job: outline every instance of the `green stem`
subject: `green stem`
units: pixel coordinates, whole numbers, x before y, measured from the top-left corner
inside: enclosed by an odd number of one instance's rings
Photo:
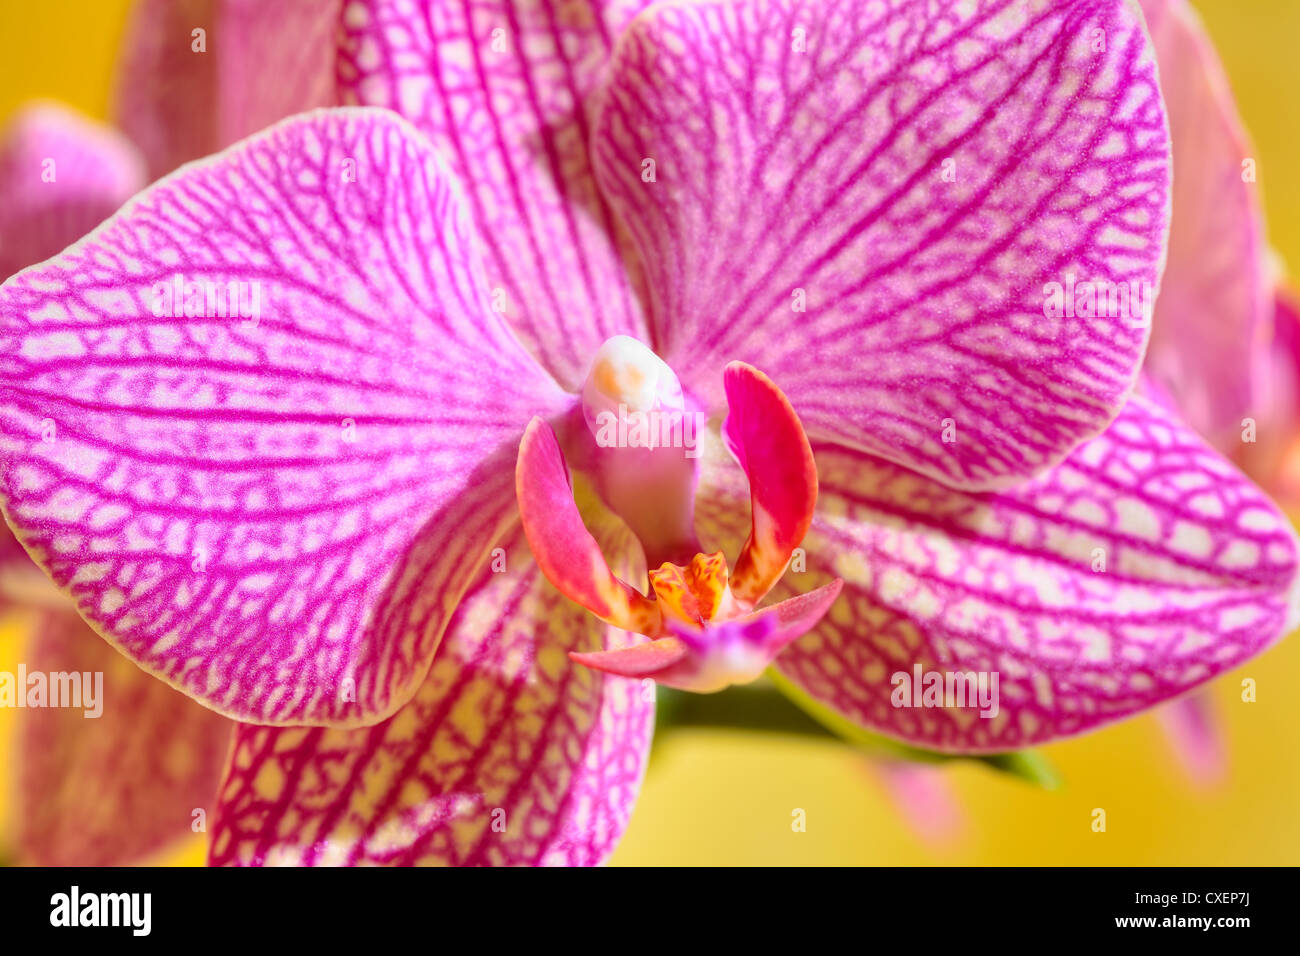
[[[1060,776],[1047,760],[1034,752],[1024,751],[985,755],[950,755],[918,748],[863,730],[801,692],[778,674],[771,674],[773,684],[759,683],[732,687],[715,694],[695,694],[657,687],[656,740],[661,740],[682,729],[733,730],[784,734],[850,746],[874,758],[941,764],[960,760],[973,761],[1048,789],[1060,786]]]
[[[839,740],[834,734],[774,689],[751,684],[732,687],[715,694],[699,694],[680,691],[660,685],[656,689],[656,734],[687,728],[763,731],[833,740]]]

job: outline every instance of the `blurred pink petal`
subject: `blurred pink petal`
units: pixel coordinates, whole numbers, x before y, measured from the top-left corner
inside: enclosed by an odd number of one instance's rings
[[[1219,782],[1226,773],[1226,745],[1218,720],[1212,694],[1207,691],[1198,692],[1159,708],[1156,712],[1173,751],[1189,776],[1198,784],[1207,785]]]
[[[95,673],[102,674],[96,717],[86,717],[87,708],[28,708],[21,711],[17,756],[17,845],[23,861],[45,866],[91,866],[132,864],[176,840],[206,830],[215,811],[215,797],[234,725],[140,670],[89,629],[71,608],[42,611],[26,663],[27,674],[78,674],[84,702]]]
[[[947,844],[959,837],[967,822],[956,793],[944,771],[908,762],[884,760],[872,761],[873,771],[882,781],[895,805],[917,835],[930,844]]]
[[[127,26],[118,73],[114,112],[116,121],[148,158],[150,179],[155,179],[192,160],[211,154],[292,114],[336,103],[335,79],[336,45],[343,0],[137,0]]]
[[[1268,280],[1263,215],[1253,167],[1257,154],[1250,146],[1219,59],[1194,10],[1185,0],[1141,0],[1155,49],[1172,142],[1173,186],[1168,258],[1156,305],[1145,368],[1169,393],[1182,417],[1228,456],[1238,454],[1242,419],[1259,407],[1260,360],[1266,347],[1272,302]]]
[[[1280,282],[1274,295],[1273,334],[1268,353],[1268,365],[1260,371],[1264,394],[1255,417],[1255,442],[1241,442],[1237,456],[1243,468],[1273,494],[1290,514],[1300,520],[1300,305],[1294,292]]]
[[[37,103],[21,109],[0,133],[0,282],[24,267],[51,257],[103,221],[144,184],[143,162],[130,143],[117,133],[59,104]]]

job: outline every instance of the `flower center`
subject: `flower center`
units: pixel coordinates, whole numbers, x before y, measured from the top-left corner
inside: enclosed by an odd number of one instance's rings
[[[686,624],[701,628],[719,616],[736,616],[731,612],[741,610],[728,588],[728,566],[722,551],[707,555],[698,553],[686,567],[665,562],[659,569],[649,572],[649,579],[662,613]]]
[[[818,484],[811,448],[792,406],[771,380],[748,364],[730,363],[723,375],[728,410],[721,438],[749,479],[751,532],[731,572],[723,552],[704,553],[695,538],[693,510],[700,433],[707,417],[690,405],[673,370],[646,346],[624,335],[608,340],[595,355],[581,392],[581,415],[560,423],[564,449],[549,425],[534,418],[521,442],[515,484],[524,528],[540,569],[561,592],[612,625],[648,636],[650,641],[616,650],[571,656],[590,667],[628,677],[649,677],[677,688],[707,692],[756,678],[782,648],[816,624],[839,593],[839,580],[793,599],[755,610],[783,573],[791,554],[810,527]],[[636,533],[645,553],[650,587],[638,588],[615,576],[576,509],[568,465],[587,473],[600,497]]]

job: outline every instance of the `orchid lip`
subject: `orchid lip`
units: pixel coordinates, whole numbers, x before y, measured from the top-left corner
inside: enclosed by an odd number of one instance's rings
[[[723,375],[729,410],[721,435],[750,482],[752,531],[732,570],[722,552],[705,553],[695,539],[693,509],[697,462],[684,447],[636,432],[637,441],[608,443],[604,417],[612,413],[664,414],[677,421],[701,414],[689,407],[675,373],[646,346],[625,335],[607,340],[593,360],[581,393],[583,426],[571,420],[562,426],[563,441],[542,421],[534,420],[521,443],[515,479],[524,529],[540,568],[561,592],[612,625],[650,637],[649,644],[574,656],[581,664],[624,676],[650,676],[671,686],[705,692],[755,679],[787,644],[817,623],[838,592],[838,582],[796,599],[798,614],[790,616],[789,601],[755,610],[783,573],[791,555],[809,527],[816,498],[816,469],[808,440],[790,403],[770,379],[745,363],[731,363]],[[585,473],[606,505],[622,518],[640,542],[649,568],[649,587],[637,588],[615,575],[581,520],[573,496],[569,467]]]

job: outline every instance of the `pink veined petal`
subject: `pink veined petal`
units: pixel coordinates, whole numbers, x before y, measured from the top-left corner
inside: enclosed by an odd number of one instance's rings
[[[127,27],[118,74],[114,110],[116,121],[146,153],[152,179],[164,175],[183,163],[217,151],[292,114],[337,103],[335,84],[336,41],[343,0],[137,0]]]
[[[83,706],[22,709],[18,722],[18,827],[16,843],[22,862],[46,866],[93,866],[130,864],[193,832],[197,809],[210,816],[234,725],[143,672],[97,637],[70,608],[42,611],[26,662],[27,674],[75,674]],[[93,675],[102,673],[102,684],[96,692]]]
[[[1214,783],[1223,778],[1226,762],[1225,745],[1215,712],[1214,702],[1210,692],[1199,692],[1169,704],[1157,712],[1172,749],[1187,772],[1197,783],[1205,785]]]
[[[0,282],[25,267],[50,257],[102,222],[144,184],[143,163],[130,143],[110,128],[100,125],[63,106],[52,103],[38,103],[22,109],[0,134]]]
[[[423,687],[412,702],[383,724],[352,731],[241,726],[220,800],[210,852],[213,864],[456,864],[598,864],[608,857],[625,828],[640,785],[653,723],[653,691],[636,681],[608,677],[570,661],[567,652],[602,648],[608,627],[552,589],[530,557],[523,534],[516,532],[506,546],[506,571],[482,573],[457,612]]]
[[[541,572],[562,594],[613,626],[640,633],[658,632],[661,618],[658,604],[615,575],[592,534],[587,530],[575,501],[567,466],[552,428],[538,417],[529,424],[520,445],[516,468],[516,491],[523,528]]]
[[[808,573],[789,572],[780,590],[802,590],[833,574],[845,580],[844,592],[820,626],[782,652],[775,666],[805,692],[861,726],[920,745],[949,752],[999,752],[1078,734],[1174,697],[1259,653],[1296,624],[1297,547],[1293,530],[1263,493],[1160,407],[1135,397],[1113,425],[1043,477],[1006,493],[973,495],[954,490],[883,461],[836,447],[816,448],[822,501],[806,542]],[[893,706],[894,674],[913,675],[930,673],[998,676],[997,713],[983,719],[976,709]],[[720,524],[738,492],[708,478],[697,506],[705,524]]]
[[[466,184],[471,212],[477,224],[497,305],[528,348],[569,390],[580,387],[588,359],[607,338],[622,333],[647,341],[635,274],[628,275],[627,240],[594,182],[588,150],[591,128],[589,101],[615,41],[627,23],[649,0],[397,0],[354,0],[347,4],[338,63],[341,101],[394,108],[426,133]]]
[[[227,716],[256,722],[355,726],[392,714],[418,689],[456,601],[515,512],[509,464],[529,415],[555,413],[565,399],[488,308],[481,266],[473,256],[454,184],[424,139],[390,111],[345,109],[294,117],[206,162],[189,166],[141,194],[104,226],[57,258],[15,276],[0,289],[0,481],[7,521],[93,627],[143,667]],[[190,316],[174,317],[164,294],[178,274],[204,294],[181,297]],[[231,282],[239,313],[218,299]]]
[[[940,9],[922,0],[885,5],[852,0],[714,2],[659,4],[631,23],[616,49],[592,144],[597,180],[632,234],[646,269],[652,327],[659,352],[688,388],[716,408],[711,370],[734,358],[759,366],[786,392],[812,438],[846,443],[964,488],[1006,487],[1056,462],[1115,417],[1134,381],[1150,323],[1144,309],[1121,307],[1118,290],[1157,284],[1168,215],[1169,146],[1151,51],[1136,11],[1120,0],[1026,4],[1016,0],[984,0]],[[1117,301],[1114,315],[1055,314],[1048,284],[1113,283]]]
[[[750,487],[751,532],[730,575],[731,592],[743,602],[758,603],[780,578],[794,548],[800,544],[810,525],[817,496],[817,474],[811,447],[799,419],[784,394],[765,374],[743,363],[734,361],[725,368],[724,381],[728,413],[722,429],[725,442],[744,470]]]
[[[1170,126],[1174,170],[1168,260],[1154,314],[1146,370],[1170,392],[1181,415],[1226,454],[1236,454],[1240,441],[1241,418],[1257,407],[1259,374],[1272,301],[1268,286],[1263,214],[1254,175],[1255,159],[1219,59],[1196,13],[1185,0],[1140,0],[1155,48],[1164,103]]]

